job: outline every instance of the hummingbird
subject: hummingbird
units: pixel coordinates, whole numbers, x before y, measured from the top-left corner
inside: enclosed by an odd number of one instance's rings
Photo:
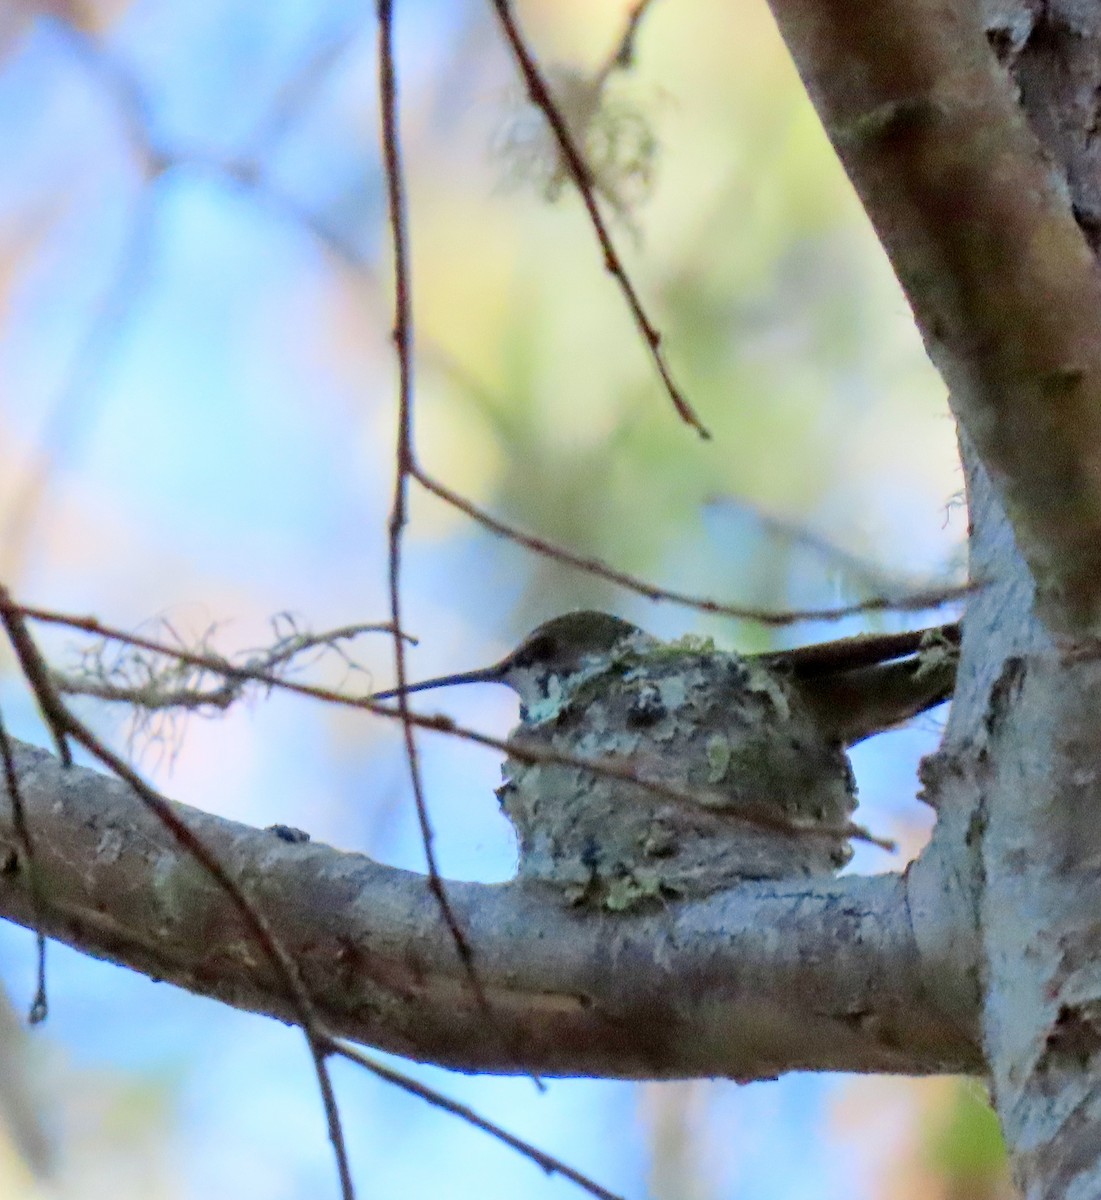
[[[954,624],[912,633],[863,635],[794,649],[751,655],[719,650],[711,640],[691,636],[664,643],[628,621],[594,610],[558,615],[535,629],[511,653],[490,666],[409,684],[405,694],[480,681],[508,685],[520,698],[520,724],[508,737],[517,752],[506,759],[498,798],[519,839],[519,878],[556,886],[567,901],[615,911],[714,891],[742,880],[827,874],[845,865],[852,853],[843,832],[857,803],[847,748],[949,699],[954,687],[960,628]],[[629,768],[612,776],[590,771],[578,759]],[[394,698],[399,689],[374,693],[373,701]]]

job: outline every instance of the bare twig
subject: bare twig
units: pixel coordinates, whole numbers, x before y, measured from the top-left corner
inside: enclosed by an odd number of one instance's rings
[[[653,0],[638,0],[628,12],[624,31],[618,43],[597,74],[597,79],[605,79],[615,70],[628,70],[633,64],[637,37],[641,23]]]
[[[575,143],[565,118],[557,105],[532,53],[525,43],[507,0],[491,0],[531,99],[544,115],[555,137],[562,159],[581,198],[604,257],[605,267],[618,284],[634,320],[650,352],[658,373],[678,415],[705,439],[711,436],[673,378],[663,353],[661,335],[648,316],[612,240],[597,203],[591,171]]]
[[[407,685],[405,649],[401,635],[401,573],[402,535],[407,522],[408,480],[414,469],[412,422],[413,412],[412,314],[404,190],[393,44],[392,0],[378,0],[378,63],[381,129],[395,284],[395,312],[393,334],[398,363],[398,419],[395,480],[389,524],[389,590],[396,676],[402,689]],[[475,987],[479,986],[474,976],[470,946],[451,905],[439,871],[433,844],[434,836],[425,799],[413,726],[406,697],[403,693],[398,704],[415,804],[426,861],[428,883]]]
[[[0,619],[19,660],[24,675],[61,750],[63,764],[71,767],[72,761],[66,740],[71,737],[127,784],[177,841],[226,893],[287,988],[312,1055],[338,1169],[344,1200],[354,1200],[354,1192],[339,1113],[326,1059],[328,1051],[321,1042],[325,1032],[297,965],[269,926],[266,919],[203,840],[178,815],[169,800],[153,788],[69,711],[52,684],[48,667],[26,627],[24,615],[12,601],[6,588],[0,586]]]
[[[337,644],[367,633],[393,633],[389,622],[348,625],[318,633],[299,631],[291,622],[291,632],[278,637],[273,645],[248,652],[239,662],[223,657],[209,647],[210,629],[200,637],[199,645],[205,657],[222,663],[216,673],[219,683],[204,687],[204,677],[210,673],[206,668],[184,663],[178,656],[168,658],[165,667],[137,655],[120,655],[115,661],[104,662],[101,643],[84,656],[79,674],[50,670],[51,681],[66,695],[84,695],[108,701],[133,703],[145,712],[172,710],[200,711],[206,710],[226,711],[243,696],[248,686],[257,682],[254,672],[269,672],[278,675],[295,665],[295,661],[311,650],[335,651],[351,669],[363,671]],[[166,625],[180,649],[186,649],[185,643]],[[416,645],[416,639],[403,635],[406,641]],[[181,664],[189,666],[188,672],[181,672]],[[132,643],[128,648],[145,649]]]
[[[389,524],[389,589],[396,675],[402,690],[408,684],[401,616],[401,571],[402,537],[407,520],[408,480],[416,471],[413,438],[413,320],[396,77],[393,49],[392,0],[378,0],[380,116],[395,280],[395,313],[393,335],[398,361],[398,421],[394,491]],[[451,902],[438,866],[433,844],[434,834],[428,813],[408,699],[403,690],[396,707],[402,726],[407,759],[426,862],[428,884],[448,928],[475,998],[491,1023],[495,1018],[475,966],[473,952]],[[522,1063],[522,1047],[510,1044],[509,1051]],[[535,1084],[542,1089],[542,1082],[533,1076]]]
[[[29,883],[32,908],[36,921],[35,929],[37,957],[36,988],[29,1012],[29,1019],[32,1024],[41,1023],[48,1014],[48,1005],[46,981],[46,937],[41,931],[45,900],[36,867],[33,845],[14,762],[12,747],[3,719],[0,714],[0,757],[3,761],[5,785],[11,803],[14,828],[24,856],[23,868]]]
[[[548,1175],[560,1175],[601,1200],[623,1200],[618,1195],[604,1188],[560,1159],[543,1151],[481,1116],[472,1109],[409,1077],[398,1073],[353,1045],[338,1040],[333,1043],[333,1051],[398,1087],[421,1098],[434,1107],[458,1117],[474,1127],[482,1130],[535,1163]]]
[[[369,696],[350,696],[337,690],[286,679],[274,674],[234,667],[234,674],[244,674],[271,687],[318,700],[406,721],[412,726],[448,735],[502,752],[526,763],[549,763],[582,769],[598,776],[629,782],[652,794],[684,802],[695,803],[700,793],[640,775],[629,765],[609,758],[596,759],[494,737],[465,727],[442,715],[427,715],[377,702]],[[172,647],[109,627],[92,617],[71,617],[57,612],[16,604],[9,599],[7,603],[25,618],[78,629],[165,654],[216,673],[223,659]],[[752,826],[804,836],[851,837],[893,852],[895,843],[875,836],[863,827],[852,823],[834,826],[803,822],[763,806],[740,808],[734,816]]]
[[[58,752],[59,759],[65,768],[72,766],[72,753],[67,741],[69,717],[68,711],[50,682],[49,669],[29,634],[22,614],[12,600],[7,588],[0,584],[0,622],[3,626],[19,662],[21,669],[31,688]]]
[[[82,723],[70,715],[70,731],[73,737],[119,778],[126,782],[180,844],[225,891],[287,987],[310,1050],[339,1174],[342,1198],[353,1200],[355,1194],[339,1110],[326,1058],[332,1040],[326,1033],[295,961],[287,952],[264,917],[209,848],[176,814],[169,800],[146,783],[127,763],[108,748]]]
[[[934,586],[899,596],[877,596],[847,605],[796,610],[778,610],[727,604],[676,590],[660,587],[616,569],[596,557],[583,555],[524,531],[494,517],[423,470],[416,462],[410,472],[420,485],[444,502],[462,512],[491,532],[541,555],[603,579],[654,601],[667,601],[702,612],[777,627],[816,621],[832,621],[859,614],[880,611],[919,611],[934,608],[963,599],[980,587],[980,583]]]

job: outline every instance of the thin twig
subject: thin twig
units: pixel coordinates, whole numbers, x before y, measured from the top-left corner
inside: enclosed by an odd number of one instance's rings
[[[667,601],[702,612],[778,627],[804,622],[842,619],[864,612],[893,611],[902,612],[936,608],[963,599],[982,585],[978,583],[917,585],[916,581],[892,577],[872,562],[842,548],[807,527],[771,513],[750,500],[730,494],[715,495],[705,501],[706,508],[728,506],[747,512],[765,532],[807,549],[854,580],[870,597],[848,606],[801,610],[773,610],[726,604],[661,587],[621,571],[593,556],[584,555],[525,531],[495,517],[426,472],[419,464],[414,464],[414,476],[424,488],[494,534],[534,552],[656,601]],[[499,419],[499,409],[505,402],[448,352],[435,345],[428,350],[433,365],[473,398],[479,409],[504,437],[508,434]]]
[[[387,191],[390,234],[394,266],[395,311],[393,332],[398,364],[398,409],[395,482],[389,524],[389,595],[397,686],[407,687],[405,648],[401,635],[401,578],[402,534],[407,521],[408,479],[414,468],[412,429],[413,408],[412,315],[403,175],[393,43],[392,0],[378,0],[378,67],[381,131]],[[434,837],[423,788],[413,724],[410,718],[407,697],[402,693],[398,705],[417,816],[426,859],[428,885],[438,904],[461,959],[473,979],[472,952],[442,882],[433,844]]]
[[[615,247],[598,206],[592,181],[592,174],[580,150],[575,144],[566,120],[555,101],[532,53],[525,44],[507,0],[491,0],[532,101],[543,113],[554,135],[563,161],[579,193],[602,251],[606,268],[618,284],[634,320],[650,352],[658,373],[678,415],[706,440],[712,436],[693,409],[673,378],[662,349],[660,332],[648,317],[635,288]]]
[[[0,585],[0,619],[19,660],[24,675],[59,745],[64,748],[64,766],[73,765],[66,741],[71,737],[127,784],[180,845],[225,892],[284,983],[311,1051],[336,1160],[343,1200],[354,1200],[354,1191],[341,1122],[322,1041],[325,1031],[296,963],[271,929],[266,919],[213,852],[176,812],[171,802],[149,784],[70,712],[53,686],[48,666],[27,630],[23,612],[12,602],[7,589]]]
[[[71,750],[67,740],[69,717],[68,711],[50,682],[48,666],[31,638],[22,614],[14,603],[6,587],[0,584],[0,620],[38,704],[42,716],[50,732],[63,767],[70,768],[73,762]]]
[[[332,1040],[318,1016],[297,964],[276,936],[266,919],[208,847],[175,812],[169,800],[145,782],[125,761],[115,754],[75,717],[70,717],[70,731],[73,737],[118,777],[127,783],[177,841],[227,894],[287,987],[310,1050],[339,1174],[342,1198],[353,1200],[355,1195],[339,1111],[327,1062],[327,1044]]]
[[[37,872],[33,844],[15,766],[13,750],[3,719],[0,714],[0,758],[2,758],[6,790],[11,802],[14,829],[24,856],[23,869],[29,882],[32,912],[36,926],[35,930],[37,957],[36,988],[29,1012],[30,1024],[38,1024],[48,1016],[46,976],[46,938],[42,931],[46,906],[40,879]]]
[[[408,479],[416,472],[413,439],[413,319],[396,76],[393,47],[392,0],[378,0],[380,115],[395,282],[395,312],[393,334],[398,363],[398,420],[394,492],[389,523],[389,593],[396,676],[402,689],[397,710],[401,721],[412,788],[426,862],[428,884],[448,928],[476,1001],[493,1025],[497,1022],[476,969],[472,949],[451,903],[437,861],[417,751],[414,727],[404,689],[408,683],[401,617],[401,575],[402,535],[408,519]],[[522,1062],[522,1048],[504,1035],[508,1051]],[[542,1088],[542,1082],[532,1075],[537,1087]]]
[[[338,1040],[333,1043],[332,1051],[359,1065],[383,1079],[422,1099],[431,1105],[458,1117],[474,1127],[484,1131],[529,1159],[549,1175],[559,1175],[572,1182],[600,1200],[623,1200],[617,1194],[610,1191],[556,1157],[539,1149],[532,1144],[484,1118],[467,1106],[410,1077],[398,1073],[354,1046]]]
[[[624,30],[618,43],[596,75],[598,80],[604,80],[615,70],[628,70],[633,64],[637,37],[641,23],[653,0],[638,0],[628,12]]]
[[[702,612],[777,627],[816,621],[833,621],[860,614],[881,611],[922,611],[963,599],[982,586],[976,582],[927,588],[902,596],[879,596],[841,606],[795,610],[778,610],[727,604],[676,590],[660,587],[616,569],[596,557],[581,554],[526,532],[491,515],[436,479],[414,462],[410,472],[419,484],[442,501],[462,512],[491,532],[541,555],[603,579],[654,601],[667,601]]]
[[[271,687],[325,702],[404,720],[415,727],[452,736],[510,755],[521,762],[561,765],[585,770],[594,775],[628,782],[651,794],[687,803],[698,803],[700,792],[639,775],[630,765],[607,758],[596,759],[491,736],[465,727],[442,715],[427,715],[381,703],[368,696],[350,696],[334,689],[290,680],[273,674],[233,667],[235,675],[246,675]],[[220,671],[220,658],[165,645],[147,638],[111,628],[90,617],[72,617],[52,611],[6,602],[25,618],[70,627],[144,648],[214,672]],[[875,845],[892,853],[896,848],[893,842],[879,838],[855,823],[836,826],[807,823],[772,810],[768,805],[740,808],[732,815],[750,825],[802,836],[849,837]]]
[[[300,632],[292,625],[293,633],[280,635],[274,645],[246,652],[248,656],[237,662],[210,651],[208,656],[223,663],[217,672],[220,681],[216,686],[202,687],[204,669],[200,668],[198,677],[180,673],[180,658],[170,660],[175,665],[162,669],[146,660],[121,656],[115,661],[107,664],[95,649],[86,656],[79,675],[50,669],[50,678],[58,690],[68,695],[83,695],[111,702],[130,701],[147,713],[176,709],[195,711],[206,709],[225,711],[241,699],[248,685],[257,682],[249,671],[279,672],[291,669],[295,659],[314,649],[335,651],[352,670],[363,670],[336,645],[342,640],[352,640],[365,633],[393,633],[390,623],[353,624],[318,633]],[[166,622],[165,627],[176,639],[180,648],[185,644]],[[199,645],[206,647],[213,629],[203,635]],[[404,634],[405,640],[415,645],[417,640]]]

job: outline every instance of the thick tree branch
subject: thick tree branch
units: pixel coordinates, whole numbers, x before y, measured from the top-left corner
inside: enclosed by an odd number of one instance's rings
[[[980,1070],[977,1013],[949,1016],[937,996],[956,993],[961,949],[971,938],[947,906],[926,902],[911,913],[904,876],[748,884],[700,903],[676,905],[648,916],[601,916],[564,909],[555,894],[517,885],[449,884],[495,1018],[491,1025],[470,986],[424,878],[323,846],[291,841],[180,806],[179,812],[232,870],[296,959],[319,1013],[333,1032],[409,1056],[463,1069],[636,1077],[721,1076],[758,1079],[796,1068],[921,1074]],[[246,1009],[292,1020],[294,1006],[228,900],[120,782],[81,768],[64,769],[44,750],[17,744],[16,763],[47,905],[46,933],[85,951]],[[25,925],[35,920],[8,797],[0,798],[0,914]],[[507,1045],[525,1046],[525,1062],[509,1061]]]
[[[928,350],[949,386],[953,407],[997,488],[1037,585],[1039,611],[1055,629],[1101,632],[1101,275],[1072,213],[1063,178],[1045,157],[1018,104],[1008,76],[988,47],[976,4],[942,0],[770,0],[778,22],[827,131],[864,203],[912,305]]]

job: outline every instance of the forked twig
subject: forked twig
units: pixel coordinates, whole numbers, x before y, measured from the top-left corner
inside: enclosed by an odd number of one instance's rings
[[[393,336],[398,360],[398,408],[395,481],[389,523],[389,596],[396,676],[402,689],[407,685],[405,649],[401,633],[401,564],[403,531],[408,519],[408,480],[414,465],[412,425],[413,387],[412,343],[413,336],[404,189],[393,44],[393,0],[378,0],[378,67],[381,130],[395,283]],[[428,814],[414,732],[404,691],[398,705],[416,810],[426,861],[428,883],[474,985],[480,988],[473,974],[471,949],[447,895],[434,851],[434,834]]]
[[[393,38],[392,0],[378,0],[380,117],[395,281],[395,313],[393,335],[398,361],[398,421],[394,491],[389,523],[389,594],[396,676],[401,689],[397,709],[401,725],[426,863],[428,884],[449,931],[477,1003],[492,1023],[496,1020],[476,969],[472,949],[447,894],[434,849],[434,831],[429,817],[414,733],[415,725],[404,689],[408,682],[401,616],[401,573],[402,535],[408,519],[408,481],[416,472],[413,438],[413,332],[404,189]],[[522,1062],[522,1048],[505,1036],[509,1052]],[[532,1076],[538,1088],[542,1082]]]
[[[264,916],[208,846],[175,811],[170,801],[156,790],[69,711],[51,681],[49,668],[27,629],[23,612],[13,603],[7,589],[0,584],[0,623],[5,629],[27,681],[59,747],[63,766],[73,765],[67,739],[72,738],[128,785],[173,837],[224,891],[282,980],[311,1051],[337,1165],[343,1200],[354,1200],[354,1191],[341,1122],[322,1040],[326,1033],[296,963],[273,932]]]

